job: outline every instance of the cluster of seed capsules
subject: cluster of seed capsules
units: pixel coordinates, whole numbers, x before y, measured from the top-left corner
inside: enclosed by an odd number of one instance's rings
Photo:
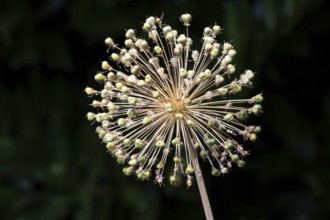
[[[249,70],[236,77],[236,70],[233,62],[236,52],[229,42],[219,43],[216,39],[222,30],[219,25],[204,28],[201,50],[192,50],[193,41],[189,36],[189,27],[192,18],[190,14],[182,14],[180,20],[186,28],[185,34],[180,34],[170,26],[164,23],[162,18],[152,16],[147,18],[142,28],[147,34],[145,40],[136,36],[136,31],[132,29],[126,30],[124,46],[120,47],[110,38],[104,39],[110,56],[108,61],[103,61],[101,65],[102,70],[95,75],[95,80],[104,87],[99,90],[88,87],[84,91],[94,99],[91,105],[97,110],[86,114],[88,120],[99,124],[96,130],[110,154],[116,158],[119,164],[124,164],[123,173],[127,175],[136,175],[137,179],[147,180],[153,177],[156,183],[163,185],[166,175],[171,185],[176,185],[185,176],[187,185],[192,186],[195,169],[191,160],[198,158],[209,163],[211,167],[211,174],[217,176],[227,173],[235,163],[239,167],[245,167],[244,157],[249,153],[236,139],[243,143],[248,140],[253,142],[257,139],[257,135],[261,130],[260,126],[246,125],[244,123],[249,115],[258,115],[262,113],[261,103],[263,98],[261,93],[247,99],[235,99],[235,95],[241,92],[244,87],[251,87],[255,73]],[[172,164],[169,174],[164,174],[165,164]]]

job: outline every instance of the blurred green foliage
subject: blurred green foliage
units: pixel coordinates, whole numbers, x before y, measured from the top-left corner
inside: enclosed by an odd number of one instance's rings
[[[238,52],[237,68],[242,71],[246,67],[257,71],[257,82],[253,92],[263,90],[265,99],[265,113],[261,120],[255,122],[263,125],[264,132],[256,145],[252,147],[246,170],[234,169],[227,177],[212,178],[207,175],[209,167],[203,166],[214,212],[216,219],[261,220],[269,219],[312,220],[330,219],[330,185],[329,164],[330,142],[328,136],[330,129],[330,89],[325,79],[330,67],[326,54],[329,50],[330,26],[329,3],[325,0],[225,0],[221,1],[211,0],[198,1],[178,0],[174,1],[94,0],[71,1],[57,0],[35,1],[34,0],[1,1],[0,15],[0,219],[34,220],[45,219],[118,219],[150,220],[155,219],[203,219],[204,215],[197,188],[192,189],[167,187],[160,189],[151,182],[144,183],[122,176],[121,168],[106,153],[104,148],[93,131],[93,127],[85,119],[85,114],[89,109],[88,100],[83,93],[85,86],[92,85],[93,74],[99,69],[99,64],[106,56],[103,39],[109,35],[120,42],[126,29],[136,27],[139,34],[143,34],[139,28],[146,15],[160,15],[164,12],[165,21],[175,28],[181,28],[178,16],[187,11],[193,15],[190,35],[195,39],[201,38],[201,29],[216,22],[224,28],[223,40],[231,40]]]

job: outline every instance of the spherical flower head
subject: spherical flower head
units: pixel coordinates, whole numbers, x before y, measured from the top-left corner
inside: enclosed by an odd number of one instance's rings
[[[135,175],[137,179],[145,181],[154,176],[156,183],[163,185],[166,178],[171,185],[176,185],[180,183],[181,176],[186,176],[186,183],[188,187],[192,185],[197,168],[192,161],[204,161],[210,164],[210,173],[214,176],[218,176],[228,173],[235,163],[238,167],[245,167],[244,157],[249,153],[239,141],[245,143],[257,141],[257,135],[261,130],[260,126],[246,125],[247,119],[251,116],[259,116],[262,112],[263,95],[259,94],[247,99],[236,99],[235,95],[252,86],[255,72],[247,70],[235,77],[236,68],[234,63],[238,53],[231,44],[216,38],[221,34],[222,28],[218,25],[204,28],[201,38],[204,44],[200,49],[192,48],[194,42],[189,36],[189,28],[193,16],[187,13],[180,16],[180,20],[185,27],[185,34],[181,34],[170,26],[163,23],[162,18],[152,16],[147,18],[142,27],[143,32],[147,32],[149,39],[139,38],[137,29],[126,29],[124,46],[122,49],[109,37],[105,39],[111,59],[103,61],[100,66],[101,71],[93,77],[102,88],[99,90],[88,87],[84,90],[88,96],[94,98],[92,105],[97,111],[87,113],[87,120],[100,124],[96,130],[97,134],[101,138],[110,154],[114,156],[119,164],[124,164],[123,173],[128,176]],[[167,178],[163,175],[168,163],[173,163],[173,171]]]

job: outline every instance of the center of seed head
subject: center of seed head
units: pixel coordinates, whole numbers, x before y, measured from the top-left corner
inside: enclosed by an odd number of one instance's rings
[[[184,110],[186,106],[184,102],[182,100],[178,100],[174,102],[173,103],[173,107],[174,111],[179,111]]]
[[[165,105],[165,110],[170,113],[177,112],[179,112],[186,109],[186,105],[183,100],[179,99],[175,100],[174,102],[174,100],[170,102]]]

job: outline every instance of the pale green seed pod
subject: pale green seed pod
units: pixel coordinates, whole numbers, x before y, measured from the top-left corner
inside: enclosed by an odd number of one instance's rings
[[[127,120],[124,118],[119,118],[117,121],[118,126],[120,127],[124,127],[126,124]]]
[[[181,120],[183,119],[183,114],[181,113],[176,113],[175,116],[176,119]]]
[[[181,44],[177,44],[175,47],[174,52],[173,52],[176,57],[181,57],[182,53],[182,45]]]
[[[145,22],[142,28],[143,30],[147,32],[151,31],[152,27],[152,25],[150,23],[146,22]]]
[[[207,54],[210,54],[213,49],[212,44],[210,43],[206,43],[204,49]]]
[[[180,138],[176,138],[178,137],[175,138],[171,141],[172,145],[176,146],[177,145],[180,143]]]
[[[152,94],[153,98],[158,98],[160,94],[159,95],[159,91],[153,91]]]
[[[249,137],[250,141],[255,142],[257,139],[257,135],[254,133],[252,133],[252,135],[251,133]]]
[[[238,113],[238,118],[242,119],[240,120],[245,120],[248,116],[248,111],[246,110],[240,110]]]
[[[199,57],[199,52],[196,50],[193,51],[191,56],[194,62],[197,62]]]
[[[227,73],[231,75],[235,73],[236,69],[234,65],[230,64],[228,64],[227,67]]]
[[[107,79],[112,81],[116,80],[116,74],[113,72],[109,72],[107,75]]]
[[[137,98],[133,97],[128,97],[128,103],[131,105],[136,105],[137,101]]]
[[[229,113],[225,115],[224,118],[225,121],[233,121],[234,119],[234,117],[232,113]]]
[[[88,95],[92,95],[95,94],[96,91],[92,88],[90,87],[86,87],[85,89],[85,93]]]
[[[155,46],[154,48],[154,52],[155,51],[157,55],[162,55],[163,53],[163,51],[161,47],[157,46]]]
[[[123,172],[126,176],[130,176],[132,173],[133,169],[130,165],[130,167],[125,167],[123,168]]]
[[[133,110],[135,109],[128,109],[127,114],[128,118],[131,119],[135,119],[133,118],[137,117],[138,113],[137,115],[136,111]]]
[[[108,143],[114,141],[115,137],[114,135],[110,133],[106,133],[103,138],[103,142],[106,143]]]
[[[185,26],[190,26],[190,23],[192,19],[192,16],[190,14],[186,13],[187,14],[182,14],[181,16],[181,20]]]
[[[159,61],[158,57],[153,57],[149,59],[149,63],[157,68],[158,66],[159,68]]]
[[[116,111],[118,108],[118,106],[111,102],[110,101],[107,105],[107,109],[111,112]]]
[[[173,162],[177,164],[181,162],[181,158],[176,156],[174,157],[173,158]]]
[[[219,34],[221,33],[221,27],[218,25],[214,25],[212,28],[212,32],[214,37]]]
[[[103,70],[110,70],[111,68],[110,64],[106,61],[102,61],[102,62],[101,66]]]
[[[210,44],[213,49],[212,43],[213,44],[215,40],[214,39],[214,38],[210,36],[206,36],[204,37],[203,38],[203,39],[206,44]]]
[[[193,40],[189,37],[188,37],[185,44],[188,48],[193,44]]]
[[[197,141],[196,143],[194,143],[193,147],[195,148],[193,149],[199,150],[200,149],[200,145]]]
[[[222,96],[226,96],[228,91],[228,89],[223,87],[222,87],[218,89],[219,95]]]
[[[205,72],[205,79],[207,79],[211,78],[212,74],[212,72],[208,69],[207,69],[203,72]]]
[[[109,142],[108,144],[107,142],[106,148],[110,151],[111,151],[115,148],[116,144],[116,142]]]
[[[230,85],[233,94],[236,94],[242,91],[242,88],[239,84],[235,83],[231,83],[231,87]]]
[[[210,138],[210,139],[205,140],[206,145],[208,146],[212,146],[216,144],[216,140],[214,138]]]
[[[86,116],[87,118],[87,120],[92,121],[95,119],[95,114],[96,113],[88,112]]]
[[[125,156],[121,155],[117,157],[117,163],[120,164],[124,164],[126,159]]]
[[[217,123],[215,119],[211,118],[209,118],[208,121],[208,126],[210,126],[211,127],[216,125]]]
[[[161,160],[157,165],[157,167],[156,165],[157,169],[163,169],[165,165]]]
[[[200,80],[204,80],[205,78],[205,74],[206,76],[205,72],[200,72],[198,76],[198,77]]]
[[[126,140],[125,138],[123,142],[124,146],[128,147],[132,144],[132,140],[128,138],[126,138]]]
[[[245,74],[249,80],[252,80],[254,78],[254,74],[251,70],[247,70],[245,73]]]
[[[229,42],[228,44],[227,42],[223,44],[223,52],[221,53],[226,54],[227,54],[229,50],[233,48],[233,47]]]
[[[241,168],[245,167],[246,164],[245,161],[241,160],[239,160],[236,162],[238,167]]]
[[[221,168],[221,173],[224,174],[228,173],[228,168],[224,167]]]
[[[174,36],[172,32],[170,32],[166,34],[166,38],[169,42],[173,42],[174,40]]]
[[[112,53],[111,55],[111,59],[116,62],[119,61],[120,58],[118,54],[116,53]]]
[[[106,98],[110,97],[110,92],[108,90],[104,89],[101,91],[101,98],[105,99]]]
[[[237,154],[233,154],[229,157],[231,157],[231,161],[235,163],[239,160],[239,156]]]
[[[169,103],[165,105],[165,110],[170,113],[174,111],[173,107],[171,103]]]
[[[120,50],[120,56],[123,56],[127,53],[127,49],[123,48]]]
[[[187,124],[189,128],[195,127],[193,126],[195,125],[193,121],[189,119],[189,120],[186,121]]]
[[[160,148],[164,148],[165,146],[165,142],[162,140],[158,140],[156,143],[156,147]]]
[[[134,45],[134,43],[132,39],[127,39],[127,41],[126,39],[124,43],[126,47],[132,48]]]
[[[175,175],[171,175],[169,179],[169,181],[172,186],[176,186],[177,185],[179,181],[178,182],[178,177]]]
[[[184,68],[180,68],[179,73],[179,74],[181,78],[186,78],[187,76],[187,72]]]
[[[156,30],[153,29],[149,32],[148,33],[149,38],[153,40],[154,42],[158,41],[157,37],[158,33]]]
[[[135,142],[135,148],[138,149],[142,149],[144,145],[144,142],[142,140],[138,139],[136,139]]]
[[[196,72],[192,70],[188,70],[187,73],[188,78],[190,78],[190,79],[194,77],[195,73]]]
[[[256,104],[252,107],[251,111],[256,115],[258,115],[262,113],[262,106],[260,104]]]
[[[127,77],[126,80],[128,83],[135,85],[137,82],[138,81],[136,76],[135,75],[131,75]]]
[[[225,150],[230,151],[232,150],[234,146],[232,142],[231,141],[227,141],[223,144],[225,145],[223,146]]]
[[[204,150],[201,150],[200,152],[200,156],[204,161],[209,155],[208,151]]]
[[[228,52],[228,56],[232,57],[233,58],[236,54],[236,50],[232,49],[231,48]]]
[[[122,55],[122,60],[121,60],[124,65],[129,64],[133,62],[133,60],[132,56],[128,53],[126,53],[126,55],[125,53],[123,57]]]
[[[133,167],[137,165],[138,163],[139,162],[135,159],[131,159],[128,161],[128,165],[132,166]]]
[[[255,102],[259,103],[263,102],[263,98],[262,94],[259,94],[253,97],[253,98]]]
[[[194,167],[193,169],[192,165],[189,164],[186,169],[185,171],[187,175],[192,175],[194,172]]]
[[[129,94],[131,92],[130,88],[126,87],[128,86],[124,86],[121,88],[121,92],[124,94]]]
[[[94,108],[101,107],[101,105],[99,101],[95,100],[93,100],[92,105]]]
[[[222,83],[223,81],[224,83],[224,77],[218,74],[215,76],[215,84],[218,85]]]
[[[105,81],[106,79],[106,77],[101,73],[99,73],[95,75],[94,79],[99,82]]]
[[[144,117],[142,121],[142,124],[145,125],[150,124],[152,121],[150,117]]]
[[[172,29],[171,27],[167,25],[168,26],[163,27],[163,30],[162,28],[164,35],[165,35],[173,30]]]
[[[260,126],[256,126],[254,130],[255,133],[260,133],[262,130]]]
[[[133,65],[135,66],[132,66],[130,70],[131,74],[136,75],[140,74],[141,72],[141,70],[139,66],[137,65]]]
[[[212,34],[212,29],[209,27],[205,27],[203,33],[204,36],[211,36]]]
[[[214,167],[212,167],[211,174],[214,176],[220,176],[221,174],[220,170]]]
[[[146,84],[147,83],[143,80],[138,80],[136,85],[139,87],[144,87]]]
[[[151,16],[147,18],[146,21],[146,22],[152,24],[150,25],[154,26],[156,21],[155,17]]]
[[[112,91],[114,89],[114,85],[110,82],[106,82],[104,86],[104,88],[108,90],[108,91]]]
[[[113,47],[115,45],[113,39],[109,37],[107,38],[106,38],[104,42],[106,42],[104,43],[110,47]]]
[[[145,77],[145,82],[148,83],[152,82],[152,78],[151,75],[147,74]]]
[[[183,45],[185,45],[187,41],[187,39],[185,35],[181,34],[181,36],[180,34],[177,40],[177,42]]]
[[[140,49],[143,50],[147,50],[149,47],[148,42],[146,40],[142,40],[140,45]]]
[[[116,87],[119,91],[123,88],[124,84],[119,82],[117,82],[115,86],[116,86]]]
[[[217,49],[212,49],[210,55],[211,55],[211,59],[216,59],[214,58],[218,57],[219,53],[219,50]]]
[[[128,29],[125,35],[126,38],[133,39],[136,37],[135,32],[133,29],[129,29],[129,31]]]
[[[231,57],[228,55],[226,55],[223,59],[222,61],[224,65],[227,65],[231,63],[232,61],[232,57]]]

